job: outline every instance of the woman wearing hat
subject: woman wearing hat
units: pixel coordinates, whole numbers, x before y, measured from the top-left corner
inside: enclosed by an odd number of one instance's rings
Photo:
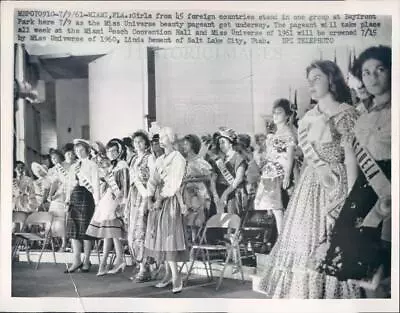
[[[286,99],[277,99],[273,105],[273,119],[276,126],[276,133],[267,135],[266,144],[267,149],[266,154],[266,160],[263,165],[261,179],[257,192],[255,202],[255,210],[272,210],[275,217],[276,225],[278,234],[280,234],[282,226],[284,206],[282,198],[282,192],[293,185],[293,181],[292,176],[294,160],[294,151],[297,144],[296,136],[289,124],[289,120],[292,114],[290,107],[290,102]]]
[[[208,214],[207,210],[209,209],[210,203],[210,196],[206,184],[210,180],[212,167],[209,163],[202,158],[198,156],[201,146],[201,141],[196,135],[190,134],[183,137],[183,150],[187,163],[185,176],[182,185],[183,204],[187,207],[183,210],[187,212],[184,217],[185,225],[191,229],[192,242],[195,242],[197,230],[202,227]]]
[[[247,195],[245,188],[245,173],[247,168],[247,164],[244,158],[232,148],[237,144],[237,135],[232,129],[221,127],[214,137],[217,143],[218,150],[221,152],[221,156],[212,162],[216,175],[216,179],[212,180],[211,189],[213,193],[213,197],[219,213],[227,212],[241,215],[245,209]]]
[[[48,201],[47,199],[49,194],[50,186],[50,182],[48,178],[48,171],[47,167],[36,162],[32,162],[31,166],[32,172],[36,178],[33,183],[34,185],[35,192],[37,204],[37,210],[42,211],[48,211]]]
[[[137,282],[143,282],[149,280],[151,277],[146,256],[144,254],[145,247],[144,246],[147,225],[148,207],[148,196],[147,183],[155,165],[155,158],[150,151],[150,141],[147,135],[144,131],[139,130],[132,135],[133,145],[136,153],[132,160],[130,168],[130,186],[128,198],[124,216],[126,220],[128,231],[127,237],[130,249],[139,265],[139,271],[135,277],[131,278]]]
[[[106,157],[106,149],[103,144],[99,141],[96,141],[91,144],[91,150],[90,155],[91,153],[91,159],[96,162],[97,165],[99,166],[104,157]]]
[[[86,234],[93,237],[104,239],[103,253],[102,258],[97,275],[102,276],[106,274],[115,274],[120,271],[124,271],[126,264],[123,257],[123,249],[121,240],[124,236],[123,229],[123,222],[122,215],[127,199],[129,184],[129,177],[128,166],[125,160],[125,149],[121,140],[114,138],[107,143],[106,148],[107,157],[110,161],[110,167],[101,169],[105,170],[104,177],[106,185],[106,190],[97,205],[95,213],[87,230]],[[108,255],[112,247],[113,243],[116,254],[115,265],[113,269],[107,271],[107,266]]]
[[[182,214],[183,214],[178,195],[185,172],[186,163],[185,159],[178,151],[174,150],[174,145],[176,141],[176,136],[171,128],[163,128],[160,133],[160,143],[166,152],[157,159],[153,173],[148,182],[148,189],[150,198],[149,209],[150,210],[148,219],[145,243],[146,250],[149,256],[153,256],[157,261],[165,261],[166,271],[165,275],[161,282],[156,285],[157,288],[162,288],[167,286],[172,283],[174,294],[182,290],[183,282],[178,271],[177,262],[184,262],[188,260],[187,246],[185,237]]]
[[[72,265],[64,273],[72,273],[79,269],[83,272],[89,272],[91,264],[90,261],[91,244],[92,237],[85,235],[94,212],[95,206],[99,200],[99,177],[98,168],[95,162],[89,159],[90,151],[90,145],[88,141],[81,139],[74,139],[74,150],[78,160],[70,167],[68,175],[68,181],[66,197],[66,203],[68,207],[69,214],[67,220],[67,237],[72,239],[72,247],[74,255],[74,259]],[[84,259],[82,263],[81,259],[82,240],[84,251]]]
[[[50,154],[51,160],[54,165],[49,171],[50,186],[49,197],[50,204],[49,208],[49,212],[51,212],[55,218],[53,222],[53,228],[52,232],[54,236],[62,237],[62,244],[59,251],[64,251],[66,247],[66,231],[65,226],[67,209],[65,205],[66,193],[67,180],[68,170],[63,166],[64,158],[64,154],[60,151],[55,149],[51,149]]]

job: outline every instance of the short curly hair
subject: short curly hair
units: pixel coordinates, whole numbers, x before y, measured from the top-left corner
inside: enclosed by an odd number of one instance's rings
[[[197,136],[193,134],[188,134],[182,139],[189,142],[194,153],[197,154],[198,154],[201,148],[201,141],[198,136]]]
[[[136,137],[141,137],[145,142],[146,149],[149,149],[151,145],[150,139],[149,138],[145,131],[141,130],[137,130],[139,131],[134,132],[132,136],[132,144]]]
[[[362,66],[367,60],[374,59],[382,62],[383,66],[388,69],[391,74],[391,69],[392,63],[391,59],[392,55],[392,51],[390,47],[381,45],[375,46],[368,48],[362,52],[356,60],[351,70],[352,74],[360,80],[362,81]]]

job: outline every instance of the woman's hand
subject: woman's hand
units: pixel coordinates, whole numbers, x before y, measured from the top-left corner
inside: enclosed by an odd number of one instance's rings
[[[286,190],[289,187],[290,183],[290,175],[286,173],[285,172],[283,179],[282,187]]]
[[[227,204],[227,193],[224,192],[221,197],[220,199],[220,203],[224,208]]]
[[[188,208],[186,204],[182,204],[181,207],[181,213],[182,215],[186,215],[188,212]]]

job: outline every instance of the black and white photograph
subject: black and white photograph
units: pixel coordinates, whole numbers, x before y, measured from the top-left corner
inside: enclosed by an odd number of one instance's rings
[[[217,301],[258,301],[254,310],[279,310],[279,301],[268,307],[271,300],[339,300],[330,308],[320,301],[315,311],[336,310],[341,306],[352,312],[379,309],[392,313],[398,302],[398,162],[392,170],[392,155],[398,161],[398,139],[398,108],[390,107],[398,82],[398,13],[374,11],[370,0],[358,5],[333,6],[331,11],[300,7],[287,12],[275,8],[290,6],[284,1],[263,9],[229,8],[227,2],[215,10],[212,2],[196,5],[169,3],[166,7],[133,2],[122,8],[74,3],[35,5],[8,1],[9,30],[7,70],[8,85],[2,83],[1,268],[9,279],[1,296],[7,298],[7,311],[14,311],[20,298],[19,310],[66,311],[117,311],[113,306],[125,300],[146,299],[160,303],[156,310],[193,312],[204,306],[190,306],[188,300],[210,307],[201,311],[217,312]],[[33,300],[52,301],[50,306],[20,307],[24,300]],[[73,303],[73,308],[57,306],[57,299]],[[387,1],[394,11],[399,9],[398,3]],[[132,306],[122,311],[136,311],[140,308]],[[396,193],[392,213],[392,190]],[[174,298],[167,308],[162,302]],[[227,310],[239,311],[231,303]],[[395,176],[395,186],[391,184],[392,171]],[[291,313],[303,308],[291,306]],[[242,302],[242,311],[250,311]]]

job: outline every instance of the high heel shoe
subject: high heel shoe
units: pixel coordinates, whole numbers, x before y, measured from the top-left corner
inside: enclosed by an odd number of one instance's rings
[[[103,276],[107,275],[108,271],[108,266],[106,265],[102,266],[104,265],[100,265],[99,267],[98,274],[97,272],[96,276]]]
[[[77,270],[82,268],[83,264],[82,262],[81,264],[76,267],[72,269],[69,268],[64,271],[65,274],[69,273],[73,273],[77,271]]]
[[[123,262],[121,263],[117,266],[107,272],[109,274],[117,274],[121,269],[121,272],[124,272],[126,265],[126,264],[127,263]]]
[[[82,264],[81,272],[86,273],[88,273],[90,270],[92,265],[93,264],[89,263],[87,268],[84,268]]]
[[[182,291],[183,287],[183,282],[182,278],[180,278],[180,282],[179,286],[175,287],[173,283],[173,287],[172,292],[175,294],[180,293]]]
[[[166,281],[162,281],[156,284],[155,287],[158,288],[162,288],[166,287],[170,284],[172,283],[172,278]]]

